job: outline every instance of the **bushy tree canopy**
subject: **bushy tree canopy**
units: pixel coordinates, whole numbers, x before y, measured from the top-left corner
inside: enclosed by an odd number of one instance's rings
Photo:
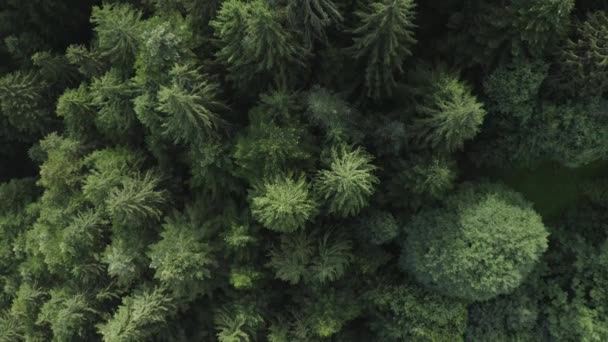
[[[417,280],[429,288],[437,290],[446,295],[467,300],[486,300],[501,294],[509,293],[521,284],[547,246],[547,232],[540,217],[520,195],[500,185],[483,184],[479,185],[465,185],[454,195],[446,200],[444,208],[430,209],[424,210],[413,217],[407,228],[408,237],[403,249],[402,264],[404,268],[413,272]]]

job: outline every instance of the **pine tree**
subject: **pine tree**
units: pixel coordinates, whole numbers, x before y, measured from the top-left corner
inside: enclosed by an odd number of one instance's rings
[[[48,105],[45,93],[48,87],[47,83],[34,73],[15,72],[4,76],[0,78],[0,113],[8,119],[8,123],[19,132],[24,134],[35,135],[46,132],[53,122],[47,106]]]
[[[90,86],[91,103],[98,108],[98,114],[95,119],[95,123],[97,128],[108,137],[117,140],[124,139],[135,124],[136,120],[131,102],[135,90],[132,84],[121,76],[119,69],[112,69],[99,78],[95,78]]]
[[[172,217],[168,217],[161,233],[161,240],[149,247],[148,256],[151,260],[150,267],[155,270],[155,277],[173,291],[174,296],[193,298],[205,289],[204,282],[211,277],[212,269],[217,263],[215,259],[213,247],[209,243],[205,226],[199,226],[196,222],[192,222],[186,215],[176,214]],[[187,210],[195,210],[190,208]]]
[[[331,156],[329,163],[329,169],[319,171],[317,179],[315,181],[315,190],[328,204],[330,213],[343,217],[351,216],[356,214],[369,203],[369,197],[374,193],[376,184],[380,181],[373,173],[376,168],[371,162],[373,157],[360,148],[352,149],[345,146],[332,148],[330,152]]]
[[[49,324],[52,331],[54,339],[61,341],[66,341],[78,338],[86,339],[91,337],[90,316],[96,314],[96,310],[92,309],[85,295],[81,294],[72,294],[62,289],[58,290],[50,290],[51,299],[42,306],[38,321],[39,324]]]
[[[233,154],[237,168],[236,174],[248,180],[250,184],[254,184],[265,179],[288,173],[309,165],[312,158],[312,142],[308,132],[299,125],[280,126],[272,120],[265,117],[269,113],[259,106],[250,111],[250,125],[237,138]]]
[[[586,20],[576,25],[576,34],[574,39],[569,39],[563,50],[562,54],[561,71],[564,73],[562,78],[564,82],[567,80],[567,90],[575,94],[584,94],[587,96],[600,95],[605,91],[607,86],[605,77],[608,71],[606,60],[608,57],[605,52],[606,41],[605,36],[607,28],[608,14],[602,10],[594,13],[589,14]]]
[[[151,172],[146,172],[145,174],[134,177],[128,177],[123,179],[120,186],[112,189],[106,200],[107,208],[110,216],[115,222],[126,224],[130,222],[149,219],[154,220],[159,220],[162,212],[161,207],[166,202],[166,196],[163,190],[157,190],[160,179]]]
[[[308,109],[308,113],[311,121],[323,128],[328,139],[332,142],[340,143],[351,142],[356,142],[360,140],[362,134],[355,125],[355,119],[357,119],[357,114],[353,108],[343,99],[337,94],[335,94],[325,88],[315,87],[306,98],[306,102]]]
[[[365,85],[369,96],[378,98],[386,94],[390,95],[396,84],[395,73],[402,72],[403,64],[406,58],[412,55],[411,48],[416,42],[412,30],[415,26],[413,22],[415,14],[415,4],[413,0],[382,0],[373,3],[363,10],[355,12],[361,24],[353,30],[355,36],[352,48],[352,53],[355,58],[365,60],[366,65],[365,76]]]
[[[327,40],[325,29],[332,24],[341,22],[343,18],[336,4],[331,0],[298,0],[294,1],[289,1],[287,5],[288,18],[294,28],[301,29],[303,33],[305,44],[308,48],[312,47],[315,40],[319,40],[323,42]]]
[[[230,79],[240,85],[250,84],[255,78],[268,79],[282,85],[289,79],[289,74],[295,69],[304,66],[303,57],[306,51],[296,41],[292,33],[282,25],[282,19],[279,13],[271,8],[267,2],[260,0],[245,3],[240,0],[231,0],[223,2],[215,20],[211,22],[220,44],[220,49],[217,54],[218,59],[228,67]]]
[[[91,96],[85,86],[82,85],[75,89],[68,89],[60,96],[57,102],[56,111],[57,115],[63,118],[68,134],[75,138],[84,140],[92,135],[90,132],[94,129],[95,111],[94,107],[91,102]]]
[[[353,260],[352,247],[352,242],[342,234],[331,230],[322,234],[316,231],[308,233],[302,231],[281,236],[280,244],[270,249],[270,259],[268,266],[274,270],[276,278],[293,284],[304,283],[321,285],[338,280],[345,275],[346,270]]]
[[[432,71],[426,75],[429,77],[429,88],[415,108],[417,114],[411,128],[416,141],[424,146],[452,152],[462,148],[464,142],[476,136],[480,129],[486,113],[482,105],[472,93],[468,85],[459,80],[457,76],[440,69],[436,71]]]
[[[97,48],[100,52],[102,57],[107,59],[115,65],[127,67],[132,65],[140,44],[139,38],[141,30],[141,22],[142,14],[128,5],[124,4],[106,4],[101,7],[94,6],[91,21],[95,26],[95,31],[97,35]]]
[[[398,223],[391,213],[383,211],[376,210],[360,218],[358,224],[357,222],[358,234],[363,242],[370,242],[374,244],[379,245],[387,243],[394,239],[399,233]]]
[[[266,181],[251,199],[251,208],[253,216],[268,229],[274,230],[280,232],[291,232],[303,228],[305,224],[313,219],[317,211],[317,205],[309,192],[309,186],[303,177],[296,178],[290,177],[285,177],[270,181]]]
[[[256,331],[263,322],[263,318],[257,311],[254,305],[236,303],[231,305],[228,305],[215,312],[214,321],[217,332],[216,336],[219,342],[246,342],[255,340]]]
[[[159,331],[162,326],[173,313],[174,308],[172,304],[172,299],[165,294],[159,289],[153,289],[140,292],[124,298],[121,305],[113,316],[105,323],[98,325],[98,331],[103,337],[103,341],[108,342],[128,342],[144,340],[153,337],[155,333]]]
[[[550,42],[563,35],[568,26],[571,12],[574,8],[575,0],[554,0],[550,1],[536,0],[531,1],[519,0],[512,1],[511,7],[515,14],[516,19],[514,25],[519,32],[522,41],[526,42],[532,50],[541,50]]]
[[[177,142],[183,142],[195,145],[202,144],[203,132],[209,136],[218,125],[219,119],[215,112],[224,106],[217,99],[217,85],[205,81],[196,69],[189,66],[175,66],[170,73],[173,79],[171,87],[162,87],[158,94],[159,105],[157,109],[167,115],[163,126],[166,134],[171,137]]]

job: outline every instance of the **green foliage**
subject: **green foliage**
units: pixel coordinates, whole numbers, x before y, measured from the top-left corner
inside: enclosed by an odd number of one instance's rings
[[[519,194],[503,186],[490,184],[465,185],[455,194],[445,200],[445,206],[441,208],[424,210],[413,217],[407,228],[408,236],[402,255],[402,266],[415,275],[416,279],[428,287],[449,296],[473,301],[490,299],[500,294],[510,293],[523,282],[540,256],[547,248],[547,232],[539,216]]]
[[[128,134],[135,122],[135,115],[132,108],[131,102],[134,90],[131,84],[122,77],[119,69],[112,69],[100,77],[94,79],[90,87],[91,99],[91,103],[98,108],[98,115],[96,116],[95,123],[98,129],[109,137],[117,139],[124,139],[123,136]]]
[[[504,114],[508,114],[517,118],[524,124],[533,116],[541,84],[547,75],[548,67],[544,62],[532,62],[524,60],[518,60],[510,64],[500,66],[489,75],[484,81],[484,89],[486,94],[491,100],[489,110]]]
[[[424,146],[452,152],[463,147],[464,142],[475,137],[480,129],[486,113],[482,105],[472,93],[471,89],[454,74],[441,69],[434,71],[423,71],[429,79],[429,87],[424,90],[420,101],[415,105],[416,115],[411,128],[414,133],[415,141]]]
[[[302,281],[322,284],[340,279],[345,273],[347,267],[352,260],[352,243],[342,235],[329,232],[320,236],[316,233],[297,232],[293,234],[286,234],[281,237],[279,245],[274,247],[270,250],[270,261],[267,265],[274,270],[276,278],[296,285]]]
[[[173,306],[170,298],[159,289],[146,290],[128,297],[124,298],[121,305],[113,316],[105,323],[98,325],[98,331],[103,337],[103,341],[110,342],[127,342],[144,340],[153,336],[162,326],[173,312]]]
[[[295,179],[291,177],[283,178],[265,182],[251,200],[251,210],[254,217],[267,228],[273,230],[280,232],[292,232],[301,228],[316,215],[317,207],[316,203],[311,197],[309,190],[309,186],[303,177]]]
[[[205,226],[201,227],[183,215],[178,214],[172,218],[168,218],[161,233],[161,239],[158,243],[151,245],[148,255],[150,259],[150,267],[155,270],[155,277],[173,290],[176,296],[196,296],[200,290],[201,283],[211,277],[211,269],[216,263],[213,249],[205,238],[206,233]]]
[[[368,96],[378,98],[386,94],[390,95],[396,84],[395,73],[402,71],[403,62],[412,54],[410,49],[417,42],[412,31],[415,26],[413,22],[415,14],[414,9],[416,3],[412,0],[383,0],[372,3],[366,8],[355,13],[359,20],[359,25],[353,31],[355,36],[352,48],[352,53],[355,58],[365,60],[366,65],[365,74],[365,84]]]
[[[113,188],[106,201],[107,206],[110,217],[117,223],[128,223],[133,220],[143,220],[147,219],[158,220],[161,216],[161,206],[166,201],[166,197],[163,191],[157,190],[160,179],[151,172],[148,172],[143,175],[138,175],[135,177],[127,177],[122,180],[120,186]]]
[[[325,29],[332,24],[341,22],[343,18],[337,5],[331,0],[298,0],[294,1],[289,1],[287,7],[288,17],[291,24],[297,29],[302,30],[305,42],[307,47],[312,47],[313,41],[318,40],[323,42],[327,42]]]
[[[403,171],[400,174],[399,187],[394,190],[398,192],[403,191],[403,187],[415,195],[424,198],[437,199],[441,199],[454,188],[457,175],[456,172],[457,169],[454,161],[441,157],[431,157],[429,158],[416,158],[410,162],[406,162],[403,167]],[[415,206],[419,205],[418,201],[412,198],[412,205]]]
[[[426,1],[404,0],[345,1],[341,0],[0,0],[0,341],[260,341],[283,342],[336,341],[608,341],[608,185],[608,117],[605,100],[607,4],[594,0]],[[523,195],[498,184],[501,180]]]
[[[518,341],[536,341],[540,339],[539,332],[536,326],[539,314],[539,309],[538,304],[535,299],[517,290],[515,293],[507,296],[500,296],[492,300],[473,304],[470,309],[469,318],[466,334],[467,340]]]
[[[21,133],[32,134],[38,134],[47,130],[48,125],[52,123],[50,113],[45,107],[47,101],[45,91],[48,85],[34,73],[27,73],[17,72],[0,77],[0,113],[7,119],[9,124]]]
[[[397,286],[381,286],[372,290],[367,296],[373,311],[372,329],[378,332],[378,337],[385,341],[402,341],[406,340],[423,341],[462,341],[462,335],[465,329],[467,318],[466,305],[461,301],[441,296],[423,289],[413,284],[405,284]]]
[[[254,340],[255,336],[255,332],[263,322],[263,318],[256,310],[255,306],[244,304],[236,304],[221,309],[215,313],[214,318],[217,333],[216,335],[219,342],[246,342]]]
[[[308,94],[306,101],[311,121],[322,127],[329,140],[335,142],[351,142],[360,140],[360,133],[354,124],[355,113],[348,103],[339,96],[324,88],[316,87]]]
[[[289,79],[289,69],[304,65],[302,57],[305,53],[304,48],[299,45],[292,33],[283,26],[280,13],[272,9],[266,1],[260,0],[245,2],[238,0],[229,0],[223,2],[215,20],[210,23],[215,30],[215,34],[219,41],[220,49],[217,54],[218,59],[228,67],[230,79],[240,85],[249,84],[257,77],[268,78],[281,84]]]
[[[329,163],[329,169],[319,171],[315,184],[316,191],[328,204],[330,213],[343,217],[351,216],[356,214],[363,208],[368,205],[370,196],[374,193],[375,187],[379,181],[377,177],[373,173],[376,168],[371,162],[373,157],[360,148],[353,149],[345,146],[342,146],[330,149],[331,157]]]
[[[117,65],[128,65],[132,63],[137,53],[140,44],[139,37],[141,28],[140,23],[142,15],[140,12],[125,4],[116,5],[106,4],[101,7],[94,7],[92,14],[91,21],[95,26],[95,31],[97,35],[98,48],[102,57]]]
[[[544,47],[556,37],[559,37],[566,29],[569,23],[569,17],[570,13],[574,8],[575,0],[535,0],[531,1],[519,0],[512,1],[511,8],[515,15],[514,26],[518,31],[522,41],[527,43],[531,49],[540,49]]]
[[[605,11],[600,11],[589,14],[586,20],[577,24],[575,38],[568,40],[562,53],[562,59],[563,71],[568,81],[568,89],[573,92],[588,95],[601,95],[606,89],[605,77],[607,72],[605,47],[606,41],[604,38],[608,16]]]
[[[237,174],[253,183],[261,181],[265,178],[270,178],[286,173],[300,165],[305,164],[311,159],[311,147],[308,140],[307,132],[298,126],[290,126],[282,127],[275,123],[258,116],[266,113],[262,108],[254,108],[251,114],[253,121],[243,134],[238,137],[234,149],[235,164],[239,167]]]
[[[78,139],[84,139],[90,136],[90,132],[94,127],[95,110],[91,102],[91,97],[85,86],[82,85],[75,89],[68,89],[60,96],[57,102],[56,111],[57,115],[63,118],[68,134]]]
[[[158,94],[159,105],[157,109],[167,115],[163,126],[167,135],[171,137],[177,142],[183,142],[195,145],[201,144],[202,131],[209,135],[216,127],[219,120],[218,116],[214,111],[223,106],[216,100],[217,94],[217,85],[205,81],[198,71],[190,66],[175,66],[170,73],[173,79],[171,87],[162,87]]]
[[[379,245],[392,241],[399,233],[400,229],[396,220],[390,212],[375,211],[363,217],[358,224],[359,233],[365,242],[369,241],[373,244]]]
[[[68,341],[77,338],[87,338],[87,331],[89,328],[86,323],[90,321],[89,316],[96,313],[90,306],[86,297],[81,294],[71,294],[63,290],[55,291],[51,290],[51,299],[42,306],[38,320],[38,324],[48,324],[53,332],[54,338],[59,341]]]

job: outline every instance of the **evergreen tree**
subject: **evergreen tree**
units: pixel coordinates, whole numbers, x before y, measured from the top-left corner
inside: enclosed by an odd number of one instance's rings
[[[206,288],[201,283],[211,277],[211,268],[216,265],[213,250],[205,236],[209,234],[204,227],[199,227],[185,215],[178,214],[173,217],[168,218],[161,233],[161,239],[158,243],[151,245],[148,255],[151,261],[150,267],[155,270],[155,277],[173,291],[175,296],[193,297]],[[179,246],[179,251],[175,250],[175,246]]]
[[[106,4],[101,7],[94,7],[92,12],[91,21],[95,26],[95,31],[97,35],[97,47],[102,57],[107,59],[112,63],[116,65],[131,65],[137,53],[140,43],[139,37],[141,30],[140,22],[143,14],[126,4]]]
[[[307,47],[312,47],[314,40],[321,40],[323,43],[327,41],[325,30],[330,24],[341,22],[343,18],[337,5],[332,0],[299,0],[288,2],[287,9],[290,23],[295,27],[302,30],[305,42]]]
[[[292,176],[270,182],[265,182],[261,189],[255,192],[260,195],[254,195],[251,200],[251,209],[254,217],[267,228],[273,230],[281,232],[292,232],[301,228],[315,216],[317,210],[315,201],[311,197],[309,191],[309,187],[304,178],[293,179]]]
[[[211,22],[220,45],[220,49],[217,54],[218,59],[228,67],[230,79],[239,84],[250,84],[255,77],[272,80],[282,84],[289,79],[290,72],[295,68],[304,66],[303,57],[305,53],[304,48],[297,43],[293,34],[282,24],[284,20],[278,12],[272,9],[266,1],[258,0],[250,2],[243,2],[239,0],[231,0],[223,2],[215,20]]]
[[[354,57],[358,59],[364,59],[366,64],[365,75],[365,85],[369,96],[377,98],[385,94],[390,95],[396,84],[395,73],[402,71],[404,60],[413,53],[409,50],[416,42],[412,30],[415,26],[413,22],[415,14],[414,9],[416,3],[412,0],[383,0],[371,3],[368,7],[356,12],[360,23],[353,31],[355,36],[352,51]]]
[[[439,70],[427,72],[426,76],[429,77],[429,87],[419,91],[427,91],[416,105],[416,117],[411,127],[416,141],[422,145],[445,150],[451,152],[462,148],[464,142],[476,136],[479,131],[486,113],[482,105],[472,93],[470,88],[455,75],[440,68]]]
[[[372,195],[379,180],[373,173],[376,168],[371,162],[373,157],[360,148],[352,149],[345,146],[341,146],[330,150],[331,158],[329,162],[329,169],[319,171],[318,176],[315,182],[315,188],[317,192],[329,205],[329,212],[342,217],[351,216],[358,213],[363,208],[368,205],[370,196]]]
[[[575,93],[579,93],[588,95],[601,95],[606,89],[605,79],[606,71],[606,55],[604,51],[606,42],[605,38],[606,23],[608,20],[608,16],[604,10],[589,14],[586,20],[576,25],[576,34],[574,38],[568,40],[562,53],[563,62],[559,63],[563,65],[561,71],[565,73],[563,80],[568,80],[568,90]]]
[[[98,326],[98,331],[103,337],[103,341],[136,341],[153,337],[159,330],[173,312],[173,307],[171,303],[171,299],[159,289],[146,290],[123,299],[122,304],[111,318],[106,322]]]
[[[171,87],[162,87],[158,94],[159,105],[157,109],[167,115],[164,123],[165,133],[177,142],[185,142],[194,145],[201,144],[201,133],[206,132],[208,136],[217,126],[219,119],[215,111],[223,106],[216,100],[217,94],[217,86],[204,80],[197,70],[189,66],[175,66],[170,73],[173,79]]]

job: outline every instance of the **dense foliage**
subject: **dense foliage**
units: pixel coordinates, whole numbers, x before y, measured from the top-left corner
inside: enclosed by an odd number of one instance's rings
[[[503,1],[341,0],[0,0],[0,341],[231,341],[606,341],[608,333],[608,4],[591,0],[507,0]]]

